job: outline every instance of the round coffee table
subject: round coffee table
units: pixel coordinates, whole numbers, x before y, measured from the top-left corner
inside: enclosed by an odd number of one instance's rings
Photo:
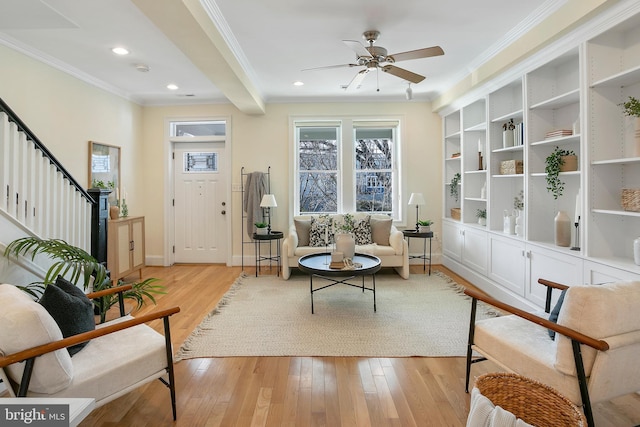
[[[362,289],[362,291],[369,290],[373,292],[374,312],[376,311],[375,280],[375,273],[381,269],[381,262],[379,258],[375,256],[366,254],[355,254],[353,261],[354,264],[359,266],[352,269],[339,269],[330,267],[331,254],[327,253],[316,253],[302,256],[298,262],[300,270],[308,274],[310,278],[311,310],[313,315],[314,311],[313,294],[318,291],[339,284],[343,284]],[[329,284],[313,289],[313,277],[317,277],[330,282]],[[365,276],[371,275],[372,279],[372,288],[365,287]],[[362,277],[362,283],[359,285],[347,282],[358,276]]]

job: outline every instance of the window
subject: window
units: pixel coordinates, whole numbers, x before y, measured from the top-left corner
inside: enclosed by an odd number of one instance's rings
[[[382,121],[378,120],[356,121],[349,119],[338,121],[294,122],[295,136],[295,157],[294,214],[350,212],[366,212],[387,213],[397,220],[400,218],[399,193],[399,121]]]

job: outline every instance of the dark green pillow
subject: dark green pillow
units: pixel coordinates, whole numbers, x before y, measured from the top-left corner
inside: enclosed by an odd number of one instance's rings
[[[61,330],[64,338],[95,329],[95,321],[93,305],[92,301],[85,295],[83,291],[76,286],[65,279],[59,276],[54,284],[47,285],[43,294],[39,302],[49,313],[56,322]],[[72,356],[84,348],[88,343],[88,341],[67,348],[68,352]]]
[[[557,323],[557,321],[562,304],[566,293],[566,289],[565,289],[561,292],[560,296],[551,312],[548,320],[554,323]],[[555,336],[556,332],[550,329],[548,329],[549,335],[551,339],[555,339]]]

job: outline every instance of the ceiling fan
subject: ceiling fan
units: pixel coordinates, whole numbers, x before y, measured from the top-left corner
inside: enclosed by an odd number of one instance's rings
[[[343,88],[346,90],[354,89],[359,87],[366,76],[372,69],[379,70],[401,78],[411,83],[417,84],[426,78],[425,77],[402,68],[392,65],[396,62],[406,60],[417,59],[435,56],[443,55],[444,51],[440,46],[436,46],[404,52],[389,55],[383,46],[373,46],[380,34],[379,31],[371,30],[363,33],[363,37],[369,44],[369,46],[365,46],[357,40],[343,40],[344,43],[356,53],[357,61],[353,63],[307,69],[302,71],[334,68],[363,66],[365,68],[357,73],[348,85]]]

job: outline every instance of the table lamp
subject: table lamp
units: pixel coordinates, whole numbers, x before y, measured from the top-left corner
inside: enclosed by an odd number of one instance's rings
[[[264,194],[261,201],[260,206],[265,209],[268,217],[268,224],[267,233],[271,235],[271,215],[270,211],[272,207],[277,207],[277,203],[274,194]]]
[[[411,193],[408,203],[410,205],[415,205],[416,207],[416,232],[418,231],[419,227],[419,206],[421,205],[425,205],[426,203],[422,193]]]

